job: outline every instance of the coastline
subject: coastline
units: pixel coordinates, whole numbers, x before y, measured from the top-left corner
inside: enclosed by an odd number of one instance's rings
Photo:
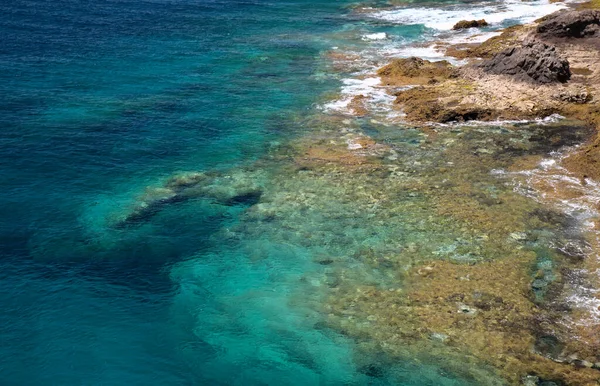
[[[314,115],[297,118],[307,130],[283,145],[274,145],[266,156],[247,166],[216,171],[182,173],[166,179],[163,185],[149,188],[129,212],[118,218],[115,228],[125,229],[147,221],[166,206],[200,198],[217,205],[242,207],[239,221],[226,226],[212,238],[219,243],[229,243],[244,251],[234,265],[267,266],[285,256],[287,264],[301,266],[302,274],[280,275],[277,282],[262,285],[278,288],[278,295],[233,292],[226,302],[240,298],[251,307],[283,315],[310,314],[314,324],[297,328],[331,330],[356,342],[356,361],[369,377],[385,373],[385,363],[436,363],[443,371],[479,385],[525,384],[530,385],[554,384],[591,385],[600,379],[600,348],[591,308],[579,307],[583,301],[593,301],[597,284],[585,272],[595,272],[599,242],[594,231],[596,215],[582,216],[562,210],[558,205],[587,197],[595,184],[593,174],[574,174],[562,166],[565,148],[575,148],[590,137],[589,102],[578,83],[568,88],[562,101],[563,84],[534,85],[495,74],[487,74],[469,64],[460,65],[415,59],[399,60],[386,69],[383,62],[363,70],[355,61],[370,62],[354,54],[333,50],[324,55],[341,74],[358,67],[356,79],[344,80],[340,99],[326,102]],[[490,59],[510,45],[521,42],[536,26],[510,28],[478,43],[445,44],[446,53],[453,52],[456,60]],[[201,288],[201,258],[177,265],[173,274],[176,281]],[[385,40],[385,33],[364,34],[365,40]],[[192,307],[188,312],[201,322],[204,316]],[[577,68],[586,67],[585,58],[578,58]],[[580,295],[576,289],[587,286],[591,290]],[[275,306],[264,306],[263,299],[274,300]],[[590,75],[574,73],[574,81]],[[377,362],[383,352],[389,362]],[[381,67],[378,75],[369,70]],[[387,87],[378,83],[381,75]]]
[[[438,48],[444,55],[467,61],[467,64],[456,66],[453,73],[447,68],[443,74],[427,74],[426,65],[407,77],[395,75],[393,71],[406,72],[407,62],[396,61],[378,71],[385,84],[395,86],[422,86],[396,94],[396,108],[402,108],[407,114],[407,121],[417,124],[425,125],[432,122],[443,123],[450,121],[528,120],[558,114],[568,118],[581,120],[598,131],[600,127],[600,109],[595,98],[600,89],[598,46],[599,42],[597,35],[584,36],[554,35],[537,31],[550,14],[531,24],[514,26],[501,31],[500,35],[491,38],[481,43],[464,43],[445,45]],[[569,80],[560,81],[538,82],[529,77],[501,74],[512,69],[501,68],[499,72],[485,71],[485,64],[498,54],[527,43],[533,41],[545,44],[549,51],[556,51],[556,56],[568,61],[570,68]],[[600,177],[598,146],[595,135],[584,148],[570,154],[564,162],[568,170],[583,179]],[[570,6],[573,11],[598,9],[592,2]],[[542,60],[536,57],[532,60]]]
[[[596,182],[600,176],[600,107],[597,102],[600,91],[600,38],[597,33],[575,35],[560,21],[550,25],[557,16],[571,14],[577,19],[579,11],[599,9],[597,2],[569,5],[569,9],[544,16],[532,23],[505,28],[489,39],[474,43],[439,43],[434,47],[444,58],[452,57],[463,64],[409,57],[393,60],[376,71],[383,85],[395,99],[390,107],[403,117],[399,122],[418,128],[434,138],[448,125],[477,125],[530,122],[556,116],[560,121],[589,128],[582,144],[570,147],[556,156],[540,154],[522,158],[500,173],[526,176],[529,197],[552,207],[546,216],[559,216],[560,212],[577,219],[581,242],[563,248],[563,261],[555,264],[561,272],[556,278],[557,267],[545,269],[539,253],[519,256],[513,250],[511,257],[468,267],[452,262],[434,262],[417,266],[408,272],[409,290],[402,301],[396,294],[366,287],[346,298],[333,300],[332,315],[347,312],[347,304],[362,304],[361,311],[373,318],[377,327],[372,332],[332,317],[333,324],[355,336],[367,336],[394,356],[407,357],[419,351],[422,355],[452,356],[451,350],[438,349],[436,339],[466,351],[474,361],[481,361],[494,367],[511,384],[546,384],[591,385],[600,380],[600,342],[597,332],[600,281],[597,277],[599,249],[597,199],[599,193]],[[524,51],[522,61],[532,54],[530,67],[537,67],[536,71],[560,67],[559,61],[567,61],[568,78],[539,81],[505,61],[520,50]],[[355,117],[370,117],[368,99],[374,95],[357,94],[345,105]],[[452,216],[465,217],[473,226],[473,208],[466,205],[454,210],[455,202],[444,208]],[[549,299],[540,300],[536,294],[545,279],[552,281]],[[548,131],[557,149],[567,144],[561,132]],[[517,240],[529,238],[527,230],[521,235],[509,235]],[[481,375],[469,374],[482,384],[488,384]],[[432,334],[428,343],[423,343],[423,334]],[[488,221],[481,229],[495,228]],[[525,272],[534,269],[533,277]],[[599,25],[597,19],[589,25]]]

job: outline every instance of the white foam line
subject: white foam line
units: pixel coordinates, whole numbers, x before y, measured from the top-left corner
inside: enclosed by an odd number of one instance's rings
[[[431,122],[428,124],[432,125],[444,127],[464,126],[471,127],[478,127],[501,126],[520,124],[530,124],[545,125],[557,122],[565,118],[558,114],[553,114],[543,118],[539,118],[527,120],[505,120],[485,121],[473,120],[465,122],[455,122],[441,123]],[[548,162],[552,162],[552,160],[547,160]]]
[[[382,80],[378,77],[368,77],[364,79],[359,79],[349,78],[342,81],[344,84],[341,89],[341,97],[338,99],[323,105],[323,111],[330,112],[352,114],[353,112],[349,106],[353,98],[361,95],[365,97],[365,103],[368,103],[373,110],[389,109],[394,100],[393,96],[387,93],[387,88],[380,85]]]
[[[566,8],[565,3],[551,3],[547,0],[525,2],[518,0],[507,0],[497,4],[481,3],[465,5],[453,5],[443,9],[426,7],[418,8],[410,7],[374,12],[371,17],[393,23],[409,25],[422,25],[440,31],[449,31],[458,22],[462,20],[474,20],[485,19],[490,25],[499,25],[504,22],[513,20],[522,23],[529,23],[547,14]]]
[[[362,36],[362,40],[367,41],[385,40],[389,38],[385,32],[380,32],[382,33],[378,33],[366,34]]]

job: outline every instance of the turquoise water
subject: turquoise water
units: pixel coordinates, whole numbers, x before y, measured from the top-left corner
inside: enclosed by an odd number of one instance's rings
[[[210,236],[236,219],[245,206],[226,206],[204,201],[190,202],[156,216],[149,224],[124,231],[110,231],[106,219],[123,209],[143,189],[178,171],[228,168],[248,163],[264,154],[274,142],[299,130],[290,118],[311,108],[318,95],[335,87],[336,81],[316,76],[320,51],[332,43],[323,37],[347,23],[343,2],[285,1],[67,1],[13,1],[0,4],[0,27],[4,39],[0,52],[0,85],[3,97],[0,112],[0,152],[4,179],[0,196],[2,255],[0,263],[1,344],[0,381],[3,385],[236,384],[301,384],[355,382],[363,376],[353,365],[349,341],[317,330],[294,314],[280,315],[281,305],[226,304],[228,298],[251,289],[272,291],[271,267],[250,267],[236,247],[226,248]],[[172,278],[172,264],[199,256],[203,264],[176,269],[183,278]],[[299,264],[280,261],[281,275],[299,274],[304,268]],[[200,289],[184,280],[196,269],[204,286]]]
[[[361,47],[363,33],[386,32],[400,41],[413,41],[427,31],[421,26],[400,26],[371,21],[352,15],[347,1],[166,1],[112,0],[103,2],[18,0],[0,4],[0,28],[3,38],[0,47],[0,160],[3,172],[0,208],[2,253],[0,263],[0,384],[5,385],[57,385],[220,384],[255,385],[371,384],[458,385],[471,384],[434,360],[393,360],[382,354],[361,354],[358,345],[365,343],[332,330],[323,321],[323,290],[330,272],[319,256],[349,254],[364,244],[383,250],[382,238],[409,239],[410,226],[395,230],[364,227],[368,215],[342,220],[339,213],[352,211],[353,201],[338,196],[335,187],[316,186],[313,195],[325,194],[337,209],[282,209],[292,213],[280,227],[255,201],[219,192],[198,196],[175,205],[167,205],[138,223],[116,226],[136,204],[148,186],[157,187],[174,174],[193,171],[216,172],[215,189],[252,185],[266,193],[265,203],[290,203],[282,194],[312,188],[307,184],[295,186],[269,157],[314,126],[306,117],[318,113],[322,96],[337,93],[342,74],[330,74],[322,52],[334,46]],[[356,263],[373,282],[388,283],[392,278]],[[407,131],[404,152],[420,140],[418,134]],[[410,221],[399,215],[393,221]],[[313,233],[315,241],[301,232]]]

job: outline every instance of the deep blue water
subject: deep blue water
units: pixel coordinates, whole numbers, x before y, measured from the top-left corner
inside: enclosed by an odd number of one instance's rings
[[[388,384],[386,377],[373,377],[357,368],[352,359],[352,341],[332,332],[313,330],[316,315],[304,319],[288,309],[289,282],[276,275],[300,276],[306,269],[305,260],[288,258],[307,254],[307,250],[282,249],[280,245],[262,245],[275,260],[250,266],[239,245],[215,242],[215,232],[236,222],[245,205],[226,206],[200,199],[163,211],[143,226],[119,231],[107,229],[106,219],[124,209],[145,188],[178,171],[225,169],[251,164],[271,147],[303,130],[295,118],[314,108],[318,95],[335,90],[339,82],[318,75],[320,52],[336,43],[325,37],[351,23],[345,1],[175,0],[60,0],[0,1],[0,165],[3,174],[0,195],[0,385],[11,385],[354,384]],[[385,365],[404,384],[461,384],[432,365]],[[279,294],[271,297],[238,297],[253,290]]]

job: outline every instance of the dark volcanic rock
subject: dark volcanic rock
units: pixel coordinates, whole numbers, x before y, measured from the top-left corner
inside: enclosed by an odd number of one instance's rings
[[[488,26],[488,23],[483,19],[479,20],[462,20],[458,22],[453,26],[453,30],[457,30],[482,27],[487,26]]]
[[[600,10],[588,10],[576,11],[558,11],[548,16],[537,28],[537,32],[544,37],[574,37],[579,38],[594,35],[599,35],[600,27]]]
[[[524,81],[531,81],[536,83],[543,84],[558,82],[565,82],[570,79],[571,74],[568,61],[558,55],[554,47],[539,41],[534,40],[530,40],[523,43],[522,47],[514,47],[506,49],[497,54],[491,59],[484,62],[480,65],[485,72],[495,74],[509,75]]]

